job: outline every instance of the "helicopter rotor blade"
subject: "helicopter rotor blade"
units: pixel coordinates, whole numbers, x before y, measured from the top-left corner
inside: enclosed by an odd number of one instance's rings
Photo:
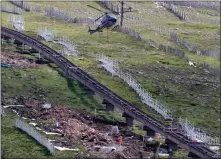
[[[131,11],[124,11],[124,13],[129,12],[138,12],[138,10],[135,10]]]
[[[95,22],[105,15],[107,13],[104,14],[98,18],[94,20],[96,21]]]
[[[120,15],[120,13],[116,11],[112,11],[107,13],[112,13],[116,15]]]
[[[99,11],[105,13],[105,12],[101,10],[90,5],[87,5],[87,6]]]

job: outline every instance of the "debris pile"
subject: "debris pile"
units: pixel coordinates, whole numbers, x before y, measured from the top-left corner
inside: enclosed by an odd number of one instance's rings
[[[17,54],[18,55],[12,54],[1,54],[1,63],[9,65],[15,67],[19,67],[23,68],[28,67],[35,67],[38,65],[33,61],[35,60],[29,59],[26,58],[28,57],[24,57]]]
[[[17,110],[15,111],[25,120],[31,120],[35,119],[34,123],[32,122],[28,122],[31,124],[39,131],[44,132],[48,136],[56,135],[56,139],[50,140],[57,148],[61,150],[66,149],[73,149],[77,150],[79,145],[83,145],[84,147],[90,155],[95,156],[113,158],[126,158],[131,157],[144,156],[145,153],[149,155],[149,151],[145,149],[145,144],[131,136],[127,136],[124,130],[126,127],[120,126],[107,125],[103,122],[95,122],[92,115],[87,112],[83,110],[72,110],[65,108],[60,108],[53,106],[55,105],[47,104],[46,105],[51,107],[44,107],[45,103],[26,97],[21,96],[16,98],[16,102],[4,103],[7,104],[21,104],[25,107],[8,107],[7,109]],[[120,147],[118,140],[120,135],[123,137],[122,144]]]

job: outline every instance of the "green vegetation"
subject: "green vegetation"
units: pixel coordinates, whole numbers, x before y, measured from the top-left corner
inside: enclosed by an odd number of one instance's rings
[[[6,158],[4,159],[11,158],[46,158],[51,159],[58,158],[62,157],[62,158],[66,157],[70,158],[74,158],[74,156],[73,152],[67,151],[57,151],[55,156],[52,156],[48,150],[44,147],[39,144],[38,142],[28,135],[22,131],[14,127],[15,115],[14,113],[8,112],[7,111],[7,115],[2,118],[1,122],[1,126],[2,134],[1,132],[2,150],[2,158]]]
[[[90,36],[87,31],[88,29],[87,25],[76,24],[72,24],[53,18],[45,16],[41,13],[31,13],[27,12],[24,14],[25,26],[25,34],[36,38],[38,28],[45,27],[49,27],[56,30],[58,36],[66,36],[76,44],[79,52],[79,57],[65,57],[84,70],[97,80],[122,97],[157,119],[164,121],[161,117],[141,103],[139,96],[120,79],[112,76],[101,68],[95,58],[96,53],[102,53],[120,61],[120,67],[131,72],[136,79],[156,98],[169,108],[173,110],[173,115],[176,120],[179,116],[186,117],[196,125],[212,135],[220,136],[220,123],[216,120],[220,118],[220,104],[219,97],[220,93],[219,84],[219,79],[207,73],[200,69],[189,66],[186,60],[160,51],[151,47],[145,42],[139,41],[127,35],[116,32],[109,32],[109,42],[106,41],[106,33],[100,33]],[[48,102],[58,106],[80,109],[85,109],[93,113],[97,108],[97,115],[101,116],[109,120],[116,120],[123,121],[120,112],[113,114],[105,112],[103,106],[92,96],[86,96],[78,82],[67,79],[62,76],[59,68],[52,64],[47,65],[41,65],[36,68],[28,68],[24,69],[20,68],[6,69],[2,69],[2,97],[13,97],[20,94]],[[134,3],[136,8],[140,7],[141,14],[135,13],[135,15],[141,15],[160,25],[176,27],[190,31],[186,34],[182,33],[178,34],[188,41],[199,44],[203,48],[207,48],[210,42],[217,46],[217,41],[208,36],[207,33],[213,33],[217,32],[219,28],[215,25],[205,24],[190,24],[185,22],[181,22],[171,13],[165,11],[165,15],[161,14],[158,17],[156,9],[152,9],[152,14],[147,14],[151,11],[144,8],[154,6],[152,2],[147,3]],[[198,56],[191,53],[181,46],[170,40],[168,36],[163,36],[147,30],[133,26],[146,40],[153,39],[157,44],[161,43],[167,46],[171,46],[181,48],[187,54],[191,61],[195,61],[198,63],[206,62],[215,67],[220,67],[220,61],[214,58],[210,58],[205,56]],[[12,132],[13,135],[19,134],[11,125],[10,130],[3,127],[3,149],[7,157],[14,157],[24,150],[18,149],[14,149],[14,153],[9,156],[9,149],[12,143],[10,142],[8,132]],[[69,10],[69,6],[74,10],[78,11],[82,10],[81,6],[85,8],[85,2],[73,2],[79,5],[72,5],[71,2],[63,5],[59,2],[31,2],[40,5],[47,5],[60,7],[65,10]],[[7,22],[8,13],[1,13],[2,26],[12,28],[11,22]],[[34,144],[37,148],[36,156],[46,156],[47,152],[41,147]],[[61,48],[58,44],[43,42],[57,51]],[[19,137],[26,136],[23,143],[33,141],[21,132]],[[19,49],[6,45],[2,46],[11,50]],[[86,3],[97,7],[98,4],[94,2],[88,2]],[[134,131],[140,134],[144,133],[135,128]],[[10,117],[6,117],[4,122],[7,123]],[[29,154],[20,154],[20,156],[29,156]],[[23,55],[29,58],[34,56],[27,55]],[[96,13],[98,12],[91,9],[90,11]],[[15,143],[21,140],[16,138]]]
[[[116,77],[111,78],[109,73],[99,68],[98,64],[95,60],[95,53],[103,53],[121,61],[120,66],[125,69],[142,71],[143,68],[149,67],[149,65],[154,65],[157,67],[166,67],[177,72],[179,72],[184,69],[189,72],[203,72],[198,69],[189,66],[185,60],[178,57],[169,55],[155,49],[149,47],[145,42],[141,42],[127,35],[116,32],[111,32],[110,34],[109,43],[106,42],[106,35],[94,34],[91,39],[87,32],[87,27],[79,24],[70,24],[60,20],[44,16],[40,13],[25,13],[24,18],[27,21],[25,34],[36,37],[37,28],[50,26],[50,27],[56,30],[58,36],[65,36],[74,41],[78,48],[79,52],[79,58],[67,57],[68,59],[81,68],[86,71],[97,80],[127,100],[136,105],[141,109],[159,119],[161,118],[140,102],[138,95],[129,88],[123,81]],[[141,82],[149,91],[157,98],[161,101],[167,100],[172,102],[170,103],[166,103],[170,109],[175,107],[172,105],[179,105],[180,99],[174,97],[182,87],[177,85],[174,86],[176,91],[171,93],[171,96],[163,97],[156,93],[154,93],[159,87],[155,80],[164,72],[157,72],[153,71],[147,72],[153,75],[143,82]],[[10,27],[12,26],[7,22],[6,23],[7,14],[3,12],[2,17],[3,25]],[[50,43],[45,43],[56,50],[60,50],[60,46]],[[183,92],[185,101],[191,101],[189,96]],[[169,79],[163,82],[166,85],[172,85]],[[182,112],[182,108],[177,106],[175,111]],[[206,60],[209,62],[207,57],[201,57],[202,60]],[[201,102],[197,101],[197,105],[201,106]],[[181,103],[187,106],[189,106],[189,103]],[[196,59],[196,55],[189,54]],[[215,59],[211,59],[211,63],[214,63]],[[215,93],[216,94],[220,93],[218,89]],[[218,66],[218,62],[217,59],[215,65]],[[213,98],[212,97],[213,102],[218,101]],[[187,116],[191,118],[192,114]],[[197,58],[198,62],[201,58]],[[133,75],[139,76],[137,73]],[[218,126],[218,122],[214,125]],[[160,36],[156,36],[161,38]]]

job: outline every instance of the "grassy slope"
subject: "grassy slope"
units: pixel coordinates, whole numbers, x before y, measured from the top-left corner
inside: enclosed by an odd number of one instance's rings
[[[133,15],[140,16],[152,22],[156,25],[159,25],[174,29],[178,27],[178,35],[185,40],[189,42],[192,42],[198,46],[202,49],[209,49],[216,50],[221,47],[220,46],[220,40],[216,38],[219,33],[217,32],[221,30],[219,25],[204,23],[188,23],[184,21],[181,21],[171,13],[161,8],[156,8],[156,4],[155,6],[152,2],[148,2],[132,3],[131,2],[127,5],[131,5],[134,9],[139,11]],[[137,26],[133,25],[131,27],[136,29],[139,33],[140,31],[143,38],[156,40],[155,41],[158,43],[163,43],[164,45],[168,45],[175,46],[174,42],[170,41],[169,37],[158,36],[161,34],[152,33],[146,29],[145,25],[136,27]],[[189,53],[187,49],[184,49],[185,53],[192,55],[190,56],[192,60],[196,60],[197,62],[201,62],[205,61],[208,62],[204,57],[200,57],[191,53]],[[216,59],[212,58],[213,59],[208,61],[210,65],[217,67],[218,66],[219,68],[219,63]],[[208,18],[206,14],[201,14],[201,18],[207,19]],[[218,11],[214,11],[214,12],[219,13]],[[203,9],[199,9],[197,10],[201,10]],[[186,8],[188,7],[183,7]],[[130,14],[132,13],[127,13]],[[170,42],[168,43],[169,40]]]
[[[49,152],[35,141],[35,140],[22,132],[18,130],[14,127],[14,114],[8,114],[8,115],[3,118],[2,117],[1,123],[2,137],[1,135],[2,147],[2,157],[7,158],[48,158],[51,156]]]
[[[94,53],[104,53],[122,61],[121,66],[127,69],[133,69],[135,68],[142,71],[144,64],[154,64],[158,66],[165,66],[171,68],[171,69],[178,68],[178,72],[182,69],[198,72],[199,70],[190,67],[184,60],[174,56],[164,55],[164,53],[158,51],[150,48],[144,43],[125,35],[120,34],[115,32],[111,32],[110,35],[109,43],[106,42],[105,34],[97,34],[93,35],[91,40],[87,32],[87,26],[84,26],[76,24],[68,24],[60,20],[56,20],[52,18],[46,17],[38,13],[26,13],[24,16],[26,23],[26,34],[36,36],[36,32],[39,27],[48,26],[56,30],[59,36],[64,35],[73,40],[77,45],[81,56],[85,58],[84,60],[77,60],[71,57],[67,57],[75,64],[81,67],[88,72],[99,81],[124,98],[135,104],[149,113],[156,117],[158,117],[149,110],[144,109],[145,106],[141,104],[138,96],[120,80],[117,78],[111,78],[110,75],[98,67],[94,57]],[[138,79],[140,79],[142,84],[156,97],[162,101],[166,101],[168,107],[175,108],[175,111],[180,114],[194,120],[196,124],[200,124],[212,134],[220,134],[217,130],[220,124],[214,121],[217,117],[219,113],[215,112],[212,118],[206,113],[209,108],[210,110],[210,104],[204,106],[205,109],[200,112],[201,116],[198,116],[196,120],[192,118],[197,114],[191,113],[184,114],[183,107],[188,107],[189,110],[195,110],[191,107],[189,107],[190,103],[191,99],[188,94],[186,89],[182,95],[183,101],[173,96],[177,94],[173,90],[170,95],[164,96],[159,95],[158,90],[162,85],[154,77],[160,76],[160,72],[157,74],[153,71],[149,78],[143,77],[137,75]],[[6,22],[7,14],[2,13],[3,26],[12,26]],[[218,97],[214,96],[215,99],[211,98],[216,108],[219,109],[219,101]],[[195,105],[197,105],[196,109],[199,109],[201,106],[200,99],[196,101]],[[177,91],[183,88],[180,86],[174,86]],[[174,82],[164,81],[169,85],[174,85]],[[205,123],[204,115],[206,116],[206,120],[209,121],[209,124]],[[50,44],[48,44],[57,50],[57,46]],[[173,107],[173,105],[178,105],[181,107]],[[158,64],[157,61],[161,61],[161,64]],[[150,55],[157,53],[160,55]],[[219,94],[216,90],[215,94]],[[149,79],[144,81],[144,78]],[[207,58],[203,59],[207,61]],[[48,84],[43,85],[47,86]]]

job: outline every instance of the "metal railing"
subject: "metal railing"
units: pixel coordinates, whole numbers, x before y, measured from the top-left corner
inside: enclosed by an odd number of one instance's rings
[[[38,35],[46,40],[47,42],[52,41],[53,41],[56,36],[56,31],[49,28],[39,28],[38,31]]]
[[[39,133],[26,123],[19,119],[16,119],[15,122],[15,127],[20,129],[22,130],[32,137],[42,145],[46,147],[50,152],[53,156],[55,153],[55,149],[53,144],[49,142],[49,140],[44,136],[43,136]]]
[[[201,142],[211,145],[220,145],[220,138],[216,137],[212,137],[208,135],[204,132],[198,128],[195,127],[194,124],[187,120],[187,118],[185,119],[179,118],[179,122],[178,122],[181,126],[184,131],[189,138],[193,140],[197,140],[197,142]]]
[[[171,111],[164,106],[157,100],[153,98],[152,97],[151,93],[150,93],[145,89],[144,89],[142,85],[134,79],[130,73],[124,73],[119,67],[119,65],[117,61],[112,59],[112,58],[104,56],[103,54],[98,54],[96,57],[97,60],[102,62],[102,67],[104,67],[107,71],[112,73],[112,76],[115,75],[124,80],[130,87],[134,89],[141,98],[142,103],[146,104],[146,105],[155,110],[155,111],[166,119],[172,120],[172,115]]]

